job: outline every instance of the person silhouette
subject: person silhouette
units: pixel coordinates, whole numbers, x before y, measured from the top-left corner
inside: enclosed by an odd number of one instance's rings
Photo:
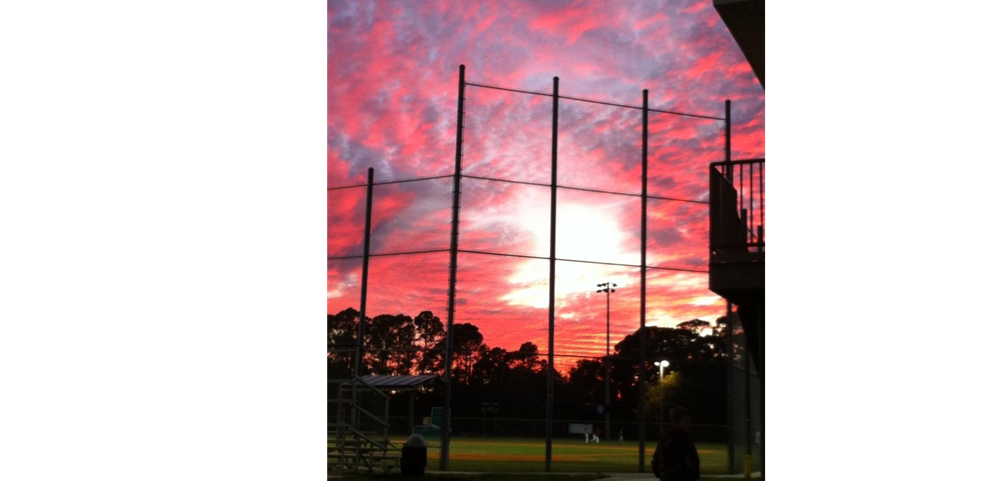
[[[594,432],[593,437],[592,439],[594,443],[599,443],[600,437],[601,431],[600,433],[600,428],[596,428]]]
[[[588,428],[586,427],[585,426],[584,431],[585,443],[589,443],[589,439],[590,433]]]
[[[690,436],[691,418],[688,410],[680,407],[674,407],[669,414],[670,424],[665,430],[652,458],[652,469],[655,476],[659,479],[666,481],[695,481],[699,479],[700,462],[697,451]]]
[[[619,432],[619,437],[618,442],[620,443],[624,442],[624,436],[623,429],[620,429]]]

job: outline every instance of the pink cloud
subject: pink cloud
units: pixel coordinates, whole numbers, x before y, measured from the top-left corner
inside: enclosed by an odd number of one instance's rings
[[[670,18],[665,13],[659,12],[647,18],[639,19],[633,24],[633,28],[638,31],[645,29],[650,26],[654,25],[660,22],[665,22]]]
[[[536,16],[531,19],[528,24],[531,29],[543,31],[553,37],[565,37],[567,45],[573,45],[585,33],[596,28],[614,25],[616,22],[607,15],[610,11],[600,8],[601,6],[593,2],[579,2],[561,9],[554,9]]]

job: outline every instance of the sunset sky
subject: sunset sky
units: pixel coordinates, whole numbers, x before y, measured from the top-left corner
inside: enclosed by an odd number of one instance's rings
[[[704,1],[382,2],[328,2],[328,186],[365,184],[367,167],[375,167],[377,182],[453,174],[454,165],[459,64],[466,64],[467,81],[551,94],[553,76],[560,77],[560,95],[641,106],[643,89],[649,89],[650,107],[722,117],[724,99],[733,100],[733,158],[764,157],[764,91],[709,0]],[[707,165],[723,159],[723,122],[655,113],[650,114],[649,194],[698,202],[649,200],[648,265],[676,269],[647,271],[647,325],[668,326],[697,317],[711,322],[724,311],[724,302],[707,289]],[[512,350],[528,340],[547,350],[548,260],[460,253],[458,261],[456,321],[478,325],[488,345]],[[550,183],[551,98],[467,87],[463,174],[540,183]],[[641,111],[561,99],[559,115],[558,184],[634,194],[640,193]],[[595,285],[608,280],[619,284],[611,305],[613,345],[639,326],[639,268],[559,261],[557,265],[556,353],[599,356],[605,349],[605,299]],[[549,187],[463,179],[460,249],[543,257],[549,254]],[[640,197],[559,189],[558,200],[557,257],[628,264],[639,264]],[[374,193],[372,253],[448,249],[453,181],[446,179],[378,186]],[[405,313],[412,316],[429,309],[445,321],[449,253],[371,258],[368,315]],[[328,256],[361,255],[365,188],[328,191]],[[359,306],[360,260],[328,260],[328,313]]]

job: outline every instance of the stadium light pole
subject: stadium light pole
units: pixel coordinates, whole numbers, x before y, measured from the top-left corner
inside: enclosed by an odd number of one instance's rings
[[[669,366],[669,362],[665,360],[661,360],[661,361],[654,362],[654,366],[659,366],[660,374],[660,380],[661,384],[662,384],[664,376],[665,368]]]
[[[605,439],[611,439],[610,422],[610,327],[610,294],[615,292],[616,283],[606,282],[596,285],[600,288],[595,292],[599,293],[606,292],[606,339],[605,378],[605,424],[606,426]]]
[[[659,367],[660,375],[660,387],[661,391],[660,400],[660,408],[661,430],[661,440],[662,438],[664,422],[664,413],[663,390],[663,382],[664,378],[665,368],[669,366],[669,362],[667,360],[655,361],[654,365]]]

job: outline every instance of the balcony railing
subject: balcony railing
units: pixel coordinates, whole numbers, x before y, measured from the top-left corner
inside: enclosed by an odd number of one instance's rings
[[[764,229],[765,225],[764,196],[764,159],[749,159],[724,162],[718,162],[710,164],[710,259],[711,263],[724,262],[754,262],[763,260],[765,245]]]

